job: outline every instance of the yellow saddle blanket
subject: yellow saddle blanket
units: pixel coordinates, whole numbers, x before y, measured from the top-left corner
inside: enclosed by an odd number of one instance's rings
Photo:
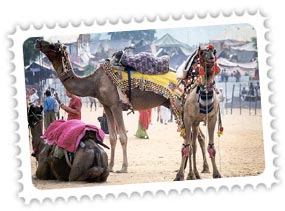
[[[171,91],[170,86],[171,83],[176,85],[177,81],[176,74],[170,71],[168,73],[155,75],[143,74],[139,72],[131,72],[131,89],[138,88],[142,91],[149,91],[161,95],[166,98],[170,100],[170,104],[173,110],[174,114],[178,124],[180,124],[181,120],[180,109],[178,109],[175,103],[175,92]],[[105,62],[102,66],[104,70],[112,82],[125,93],[129,89],[128,74],[127,72],[117,69],[111,67],[109,62]]]
[[[159,90],[164,88],[168,89],[163,92],[169,91],[170,93],[169,87],[170,83],[175,84],[177,83],[176,74],[173,72],[169,71],[168,73],[155,75],[143,74],[139,72],[133,72],[131,73],[131,77],[132,89],[138,87],[146,91],[151,88],[154,90],[148,90],[150,91],[154,91],[157,89],[156,91],[162,91],[164,90]],[[123,90],[121,91],[125,91],[127,90],[128,82],[128,76],[127,72],[121,70],[115,69],[113,69],[113,70],[117,77],[119,83],[121,83],[122,87],[119,87]],[[168,98],[170,97],[168,96],[164,96]]]

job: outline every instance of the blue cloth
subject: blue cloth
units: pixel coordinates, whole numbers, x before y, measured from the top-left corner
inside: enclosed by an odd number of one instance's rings
[[[54,111],[54,97],[53,99],[50,95],[48,98],[47,96],[44,100],[44,112],[53,111]]]

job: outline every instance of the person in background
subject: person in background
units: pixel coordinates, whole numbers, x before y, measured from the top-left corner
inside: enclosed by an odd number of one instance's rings
[[[100,121],[100,126],[101,130],[103,130],[105,134],[109,134],[106,115],[105,112],[105,110],[103,110],[103,115],[99,117],[98,118],[99,123]]]
[[[140,110],[139,113],[138,130],[137,128],[136,134],[135,136],[142,139],[149,139],[149,137],[147,133],[148,128],[151,121],[151,109],[146,109],[148,110]]]
[[[94,105],[95,112],[97,109],[97,105],[96,98],[92,97],[88,97],[90,104],[90,111],[92,111],[93,103]]]
[[[246,98],[247,92],[245,87],[243,87],[243,88],[240,95],[242,101],[243,99],[243,102]]]
[[[235,76],[236,78],[236,82],[240,82],[241,73],[238,71],[240,70],[236,70]]]
[[[81,113],[82,103],[81,98],[71,93],[67,90],[66,89],[66,94],[70,99],[69,105],[68,106],[63,104],[63,103],[60,104],[60,108],[67,112],[68,114],[67,120],[76,119],[81,120]]]
[[[218,94],[220,108],[221,114],[224,115],[225,102],[225,98],[223,90],[223,88],[219,88],[219,96]]]
[[[29,90],[27,97],[28,105],[33,105],[35,106],[39,104],[39,95],[38,97],[37,92],[35,88],[33,88]]]
[[[44,104],[44,124],[45,130],[47,129],[52,122],[56,119],[54,109],[55,104],[55,100],[52,96],[51,98],[51,92],[48,90],[47,89],[45,93]]]
[[[55,111],[56,115],[56,119],[60,119],[60,110],[59,106],[61,103],[61,101],[60,100],[57,92],[54,93],[54,98],[56,102],[55,104],[56,106],[54,107],[56,107]]]
[[[163,124],[167,125],[168,121],[169,123],[170,117],[170,109],[164,106],[160,106],[159,109],[160,107],[159,111],[160,117],[160,122]]]

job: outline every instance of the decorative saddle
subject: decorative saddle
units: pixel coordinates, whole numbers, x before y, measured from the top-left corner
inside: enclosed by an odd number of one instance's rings
[[[130,68],[136,71],[140,72],[144,74],[164,74],[168,72],[169,70],[169,60],[170,60],[169,56],[165,55],[166,56],[156,57],[154,56],[150,53],[146,52],[142,52],[131,56],[132,55],[128,55],[123,51],[117,51],[113,56],[113,61],[112,65],[127,67],[128,71]]]

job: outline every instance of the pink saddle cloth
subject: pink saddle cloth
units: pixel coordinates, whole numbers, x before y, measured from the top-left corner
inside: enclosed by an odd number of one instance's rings
[[[88,131],[94,131],[96,135],[97,140],[103,142],[104,138],[105,135],[103,131],[94,125],[89,124],[85,124],[83,121],[79,120],[67,120],[69,121],[61,120],[57,120],[53,122],[52,122],[45,132],[40,138],[47,139],[47,144],[51,145],[55,144],[65,149],[70,152],[76,152],[76,151],[81,139],[83,138],[87,130]]]

